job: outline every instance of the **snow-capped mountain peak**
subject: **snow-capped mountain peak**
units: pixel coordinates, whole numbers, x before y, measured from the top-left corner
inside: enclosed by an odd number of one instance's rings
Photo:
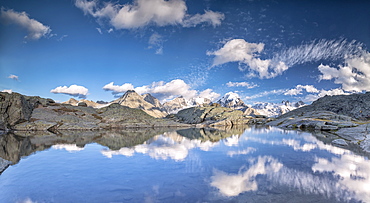
[[[217,101],[221,106],[231,108],[237,109],[235,108],[241,108],[246,107],[245,103],[243,102],[238,94],[234,92],[228,92],[221,98]]]

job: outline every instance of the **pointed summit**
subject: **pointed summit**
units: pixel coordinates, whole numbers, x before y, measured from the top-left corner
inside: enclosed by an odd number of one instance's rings
[[[157,118],[166,116],[166,112],[162,111],[156,107],[152,104],[144,100],[144,97],[138,94],[133,90],[128,90],[123,96],[119,98],[112,102],[113,103],[117,103],[123,106],[125,106],[131,108],[135,108],[140,109],[144,111],[150,115]],[[157,100],[157,99],[153,97],[154,99],[152,100]]]
[[[148,93],[147,93],[143,95],[143,99],[149,103],[153,105],[158,108],[163,108],[162,104],[159,101],[159,100],[150,94]]]
[[[215,103],[219,103],[221,106],[229,108],[237,109],[246,107],[247,105],[243,102],[238,94],[233,92],[228,92],[220,99]]]

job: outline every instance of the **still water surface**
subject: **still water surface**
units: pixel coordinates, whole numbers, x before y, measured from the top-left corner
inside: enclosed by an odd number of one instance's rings
[[[330,144],[331,139],[322,134],[313,135],[307,132],[287,131],[276,128],[260,128],[252,127],[244,129],[234,129],[230,131],[212,131],[200,129],[158,131],[87,132],[69,132],[58,135],[39,135],[26,137],[9,134],[0,136],[0,154],[3,165],[10,161],[14,163],[0,174],[0,203],[25,202],[29,203],[56,202],[261,202],[370,202],[370,162],[366,156]]]

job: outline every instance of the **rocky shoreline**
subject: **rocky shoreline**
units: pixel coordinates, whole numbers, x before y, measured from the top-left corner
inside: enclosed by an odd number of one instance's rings
[[[333,140],[333,144],[346,146],[350,143],[359,145],[365,152],[370,152],[370,122],[369,118],[370,112],[370,92],[363,94],[341,95],[323,97],[315,101],[311,104],[294,110],[282,115],[274,120],[266,123],[266,125],[276,126],[285,129],[295,129],[313,131],[324,131],[339,137],[337,138],[339,139]]]
[[[284,114],[276,118],[268,118],[262,115],[258,115],[247,113],[252,111],[248,110],[243,111],[214,105],[202,107],[193,107],[181,110],[176,114],[169,115],[164,118],[156,118],[150,115],[141,109],[131,108],[115,103],[109,105],[101,108],[95,108],[82,105],[75,106],[68,104],[55,103],[53,100],[36,97],[25,96],[17,93],[10,94],[1,92],[0,97],[0,131],[4,132],[11,131],[22,131],[26,132],[47,131],[56,134],[64,130],[103,130],[135,128],[158,128],[165,127],[188,128],[204,128],[209,127],[226,129],[234,126],[259,124],[263,125],[276,126],[285,129],[290,129],[326,132],[330,134],[338,137],[338,139],[333,140],[333,144],[344,146],[348,145],[349,143],[359,145],[365,152],[370,152],[370,122],[369,118],[370,112],[370,93],[334,96],[326,96],[317,100],[310,105],[304,106]]]

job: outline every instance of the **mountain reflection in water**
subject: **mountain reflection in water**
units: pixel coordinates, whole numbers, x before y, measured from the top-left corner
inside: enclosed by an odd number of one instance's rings
[[[330,144],[335,137],[329,134],[289,131],[267,127],[248,127],[224,130],[208,129],[135,129],[120,131],[83,131],[85,132],[69,131],[58,134],[7,134],[0,137],[0,202],[230,202],[370,202],[370,162],[367,154],[363,154],[351,145],[345,149]]]

